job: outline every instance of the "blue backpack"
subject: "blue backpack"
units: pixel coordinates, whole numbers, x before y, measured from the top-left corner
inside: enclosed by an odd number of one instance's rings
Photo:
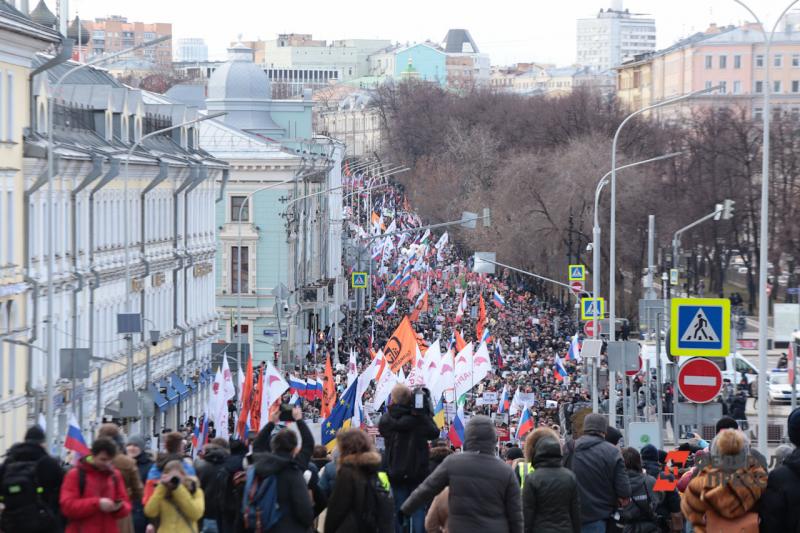
[[[256,475],[254,466],[249,466],[247,472],[242,509],[245,527],[259,533],[267,531],[275,526],[284,515],[278,503],[278,475],[272,475],[260,480]]]

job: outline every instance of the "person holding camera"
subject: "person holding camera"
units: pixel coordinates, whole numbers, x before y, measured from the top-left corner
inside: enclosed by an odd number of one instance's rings
[[[187,475],[180,460],[172,460],[165,465],[159,482],[153,494],[144,507],[145,515],[149,518],[157,521],[158,525],[155,531],[159,533],[198,533],[198,521],[203,517],[205,505],[203,492],[196,480]]]
[[[397,516],[396,529],[398,533],[403,530],[403,516],[400,510],[404,502],[428,475],[429,451],[428,441],[439,437],[439,430],[432,416],[430,393],[427,389],[421,388],[413,392],[406,385],[398,384],[391,391],[391,404],[379,423],[379,433],[385,438],[386,462],[386,469],[392,488]],[[425,509],[421,507],[411,515],[412,532],[424,532]]]

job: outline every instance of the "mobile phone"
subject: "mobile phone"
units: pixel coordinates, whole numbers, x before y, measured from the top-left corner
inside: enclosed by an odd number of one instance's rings
[[[291,405],[285,403],[280,405],[279,421],[289,422],[294,420],[292,410],[293,410]]]
[[[423,391],[419,390],[421,391],[416,392],[414,396],[414,398],[415,406],[414,404],[415,409],[422,409],[424,405],[424,395]]]

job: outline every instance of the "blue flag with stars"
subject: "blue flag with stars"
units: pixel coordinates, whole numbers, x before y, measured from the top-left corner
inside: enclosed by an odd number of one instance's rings
[[[348,424],[354,415],[356,404],[356,392],[358,381],[357,377],[337,402],[329,417],[323,420],[321,435],[322,442],[330,451],[335,445],[337,432]]]

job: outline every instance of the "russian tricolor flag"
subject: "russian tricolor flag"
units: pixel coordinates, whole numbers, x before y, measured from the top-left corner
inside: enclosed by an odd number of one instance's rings
[[[493,301],[495,305],[499,308],[503,308],[505,305],[505,301],[503,297],[495,290],[493,293]]]
[[[464,441],[464,425],[463,421],[465,417],[463,410],[463,405],[459,405],[457,409],[456,414],[450,426],[448,433],[448,437],[452,445],[456,447],[462,448]]]
[[[480,342],[484,343],[488,343],[491,339],[491,335],[489,329],[485,328],[483,332],[482,337]]]
[[[87,456],[91,454],[91,451],[87,445],[74,414],[70,416],[70,417],[64,444],[64,448],[74,451],[79,457]]]
[[[580,362],[581,358],[580,352],[582,348],[577,332],[572,338],[570,344],[567,356],[567,358],[572,360]]]
[[[410,283],[413,278],[412,277],[411,273],[406,273],[402,278],[399,285],[404,286]]]
[[[533,418],[530,413],[529,409],[526,406],[523,410],[522,416],[519,421],[515,438],[519,441],[523,439],[524,436],[534,428],[534,422]]]
[[[495,350],[494,350],[497,361],[497,365],[499,369],[503,369],[505,365],[504,366],[504,361],[501,343],[498,338],[495,342]]]
[[[380,312],[384,310],[388,302],[387,299],[385,292],[379,299],[376,304],[376,312]]]
[[[316,392],[317,382],[315,378],[309,377],[306,381],[306,389],[305,393],[304,398],[312,402],[316,397]]]
[[[498,404],[498,409],[497,413],[502,414],[507,413],[510,407],[510,402],[508,390],[508,386],[504,384],[504,386],[500,400]]]
[[[390,282],[388,285],[389,288],[392,288],[398,285],[403,276],[402,277],[402,273],[398,273]]]
[[[392,315],[396,313],[397,299],[394,300],[394,301],[387,311],[388,316],[389,315]]]
[[[317,380],[314,395],[315,399],[323,400],[323,384],[321,380]]]
[[[556,355],[555,365],[555,369],[554,376],[557,381],[561,381],[569,375],[566,370],[560,357]]]
[[[305,380],[301,378],[298,378],[292,375],[290,375],[288,380],[291,392],[298,395],[300,397],[305,398],[306,396],[307,385]]]

